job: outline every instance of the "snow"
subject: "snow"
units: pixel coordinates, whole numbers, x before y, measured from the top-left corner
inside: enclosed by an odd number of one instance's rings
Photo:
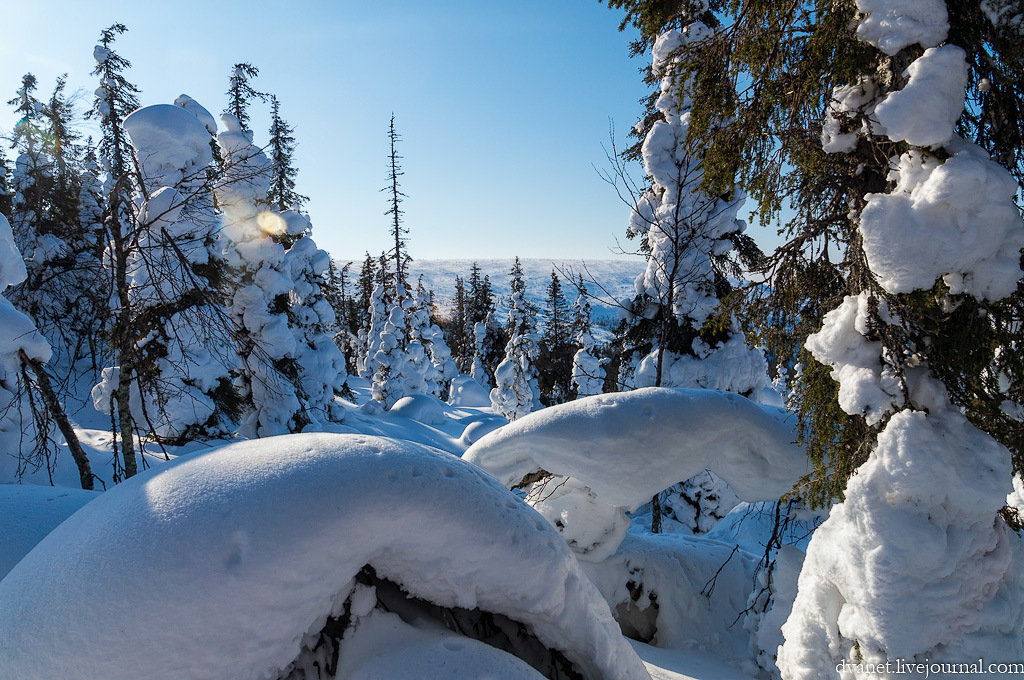
[[[1017,660],[1024,658],[1024,545],[996,514],[1011,489],[1009,453],[992,438],[971,426],[955,408],[933,402],[928,404],[929,413],[907,409],[893,416],[879,437],[877,447],[849,483],[845,501],[837,506],[811,539],[792,614],[782,630],[786,640],[777,662],[787,680],[819,679],[851,656],[854,641],[867,664],[894,659],[961,662],[968,659]]]
[[[760,405],[728,391],[646,388],[628,392],[595,396],[552,407],[523,418],[479,440],[463,456],[489,472],[509,488],[519,483],[527,474],[541,470],[573,477],[587,485],[606,503],[633,510],[676,481],[688,479],[708,468],[726,480],[740,497],[749,500],[771,500],[790,490],[807,466],[805,451],[795,444],[794,422],[780,409]]]
[[[98,492],[58,487],[12,484],[0,484],[0,580],[37,544],[57,526],[84,505],[99,496]]]
[[[8,287],[16,285],[25,280],[27,275],[24,261],[21,254],[16,245],[11,226],[6,217],[0,214],[0,295],[2,295]]]
[[[856,148],[858,138],[870,131],[866,117],[873,113],[877,87],[873,80],[864,77],[857,85],[842,85],[834,87],[823,124],[822,135],[822,149],[828,153],[850,153]],[[841,122],[849,117],[858,115],[865,118],[860,127],[844,133],[841,128]]]
[[[865,252],[872,270],[878,274],[880,284],[889,292],[898,293],[930,288],[941,277],[954,294],[965,293],[980,299],[998,300],[1015,291],[1020,277],[1020,250],[1024,245],[1024,223],[1013,200],[1019,186],[1010,174],[991,160],[984,150],[969,142],[955,138],[947,147],[953,155],[942,163],[914,148],[902,155],[891,173],[896,187],[889,194],[868,194],[860,223]]]
[[[212,162],[211,133],[195,115],[178,106],[162,104],[140,108],[125,118],[123,124],[139,154],[139,159],[146,182],[168,186],[180,184],[185,177]]]
[[[754,555],[733,550],[733,546],[679,533],[652,534],[633,523],[634,527],[613,556],[600,562],[581,562],[586,572],[616,612],[623,627],[632,637],[651,642],[659,647],[714,652],[725,658],[746,659],[749,666],[748,633],[736,621],[744,609],[757,559]]]
[[[186,94],[182,94],[174,100],[174,105],[183,108],[187,111],[192,114],[201,122],[211,135],[217,135],[217,126],[216,121],[211,113],[192,98]]]
[[[351,680],[461,680],[469,678],[512,680],[541,680],[545,677],[517,657],[481,642],[452,634],[447,629],[425,630],[407,624],[398,615],[374,610],[359,625],[352,636],[344,641],[337,676]]]
[[[520,501],[478,470],[455,458],[420,445],[372,437],[321,434],[292,436],[240,443],[181,458],[132,479],[101,495],[52,532],[0,582],[0,659],[6,672],[19,677],[103,678],[163,678],[278,677],[300,658],[303,641],[314,642],[328,615],[338,615],[355,591],[354,577],[366,563],[412,595],[444,607],[481,608],[524,623],[544,645],[562,651],[588,678],[647,678],[645,668],[621,636],[606,605],[555,532]],[[61,639],[61,654],[51,653],[54,639]],[[160,635],[152,635],[152,621],[159,621]],[[132,597],[109,597],[116,588]]]
[[[869,425],[876,424],[903,401],[899,379],[891,367],[882,361],[882,342],[867,339],[868,329],[869,294],[865,292],[857,296],[847,296],[839,307],[826,314],[821,329],[807,338],[806,347],[819,362],[832,368],[831,377],[839,383],[838,404],[847,413],[864,416]]]
[[[449,403],[454,406],[483,407],[491,408],[489,391],[470,376],[462,374],[456,377],[451,384],[449,394]]]
[[[861,19],[857,27],[857,34],[860,39],[877,47],[890,56],[894,55],[902,49],[915,43],[927,48],[936,46],[945,39],[949,27],[946,3],[942,0],[856,0],[857,9],[866,16]]]
[[[917,146],[937,146],[947,144],[953,136],[955,125],[963,111],[968,74],[965,52],[954,44],[928,49],[907,68],[909,79],[904,87],[887,95],[875,108],[875,115],[888,137],[894,141],[904,141]]]

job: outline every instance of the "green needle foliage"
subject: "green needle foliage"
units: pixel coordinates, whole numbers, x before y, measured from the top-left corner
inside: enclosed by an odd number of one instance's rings
[[[909,148],[884,137],[861,137],[851,153],[824,153],[820,134],[834,87],[874,79],[880,98],[905,84],[905,68],[924,51],[915,44],[891,56],[856,38],[857,8],[853,0],[711,0],[701,18],[716,31],[710,39],[689,46],[683,56],[682,71],[693,79],[694,104],[689,135],[703,144],[706,191],[727,194],[737,179],[754,204],[755,219],[777,227],[785,243],[755,266],[755,283],[729,297],[727,310],[739,316],[746,330],[774,356],[803,366],[795,385],[793,402],[814,469],[797,492],[816,505],[841,497],[847,480],[866,458],[884,422],[870,428],[861,417],[847,415],[837,405],[837,387],[827,367],[817,364],[803,345],[808,335],[820,329],[823,317],[847,296],[867,291],[873,301],[873,340],[881,341],[898,376],[906,365],[926,364],[971,421],[1010,449],[1016,472],[1024,471],[1024,425],[1013,414],[1024,401],[1024,337],[1024,288],[1005,300],[989,303],[954,294],[939,280],[931,290],[893,296],[878,285],[861,246],[857,222],[867,194],[890,191],[889,161]],[[1024,176],[1024,38],[1020,23],[994,26],[976,2],[948,2],[950,29],[946,43],[964,48],[970,70],[966,109],[957,124],[957,134],[983,147],[1020,182]],[[631,51],[637,55],[652,46],[658,35],[709,3],[673,0],[607,0],[608,7],[626,12],[621,26],[633,25],[641,32]],[[1020,13],[1019,0],[994,0],[992,6]],[[862,122],[854,113],[843,124],[843,133],[860,129]],[[877,310],[886,306],[896,322],[883,321]]]

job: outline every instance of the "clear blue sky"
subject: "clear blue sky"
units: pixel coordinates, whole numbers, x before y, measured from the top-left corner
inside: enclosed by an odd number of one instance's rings
[[[422,259],[511,257],[610,258],[623,237],[628,211],[594,168],[607,169],[604,147],[609,147],[609,119],[614,121],[620,147],[641,111],[639,100],[647,91],[638,72],[646,59],[628,59],[630,34],[617,31],[621,15],[594,0],[442,0],[239,2],[181,0],[171,3],[35,0],[8,4],[0,46],[0,93],[5,101],[13,96],[23,74],[32,71],[40,81],[39,97],[46,98],[58,74],[68,72],[70,89],[83,88],[82,109],[88,108],[96,85],[91,54],[101,29],[117,21],[130,28],[114,47],[134,64],[128,77],[140,87],[143,104],[171,103],[178,94],[187,93],[217,116],[224,107],[230,66],[243,60],[261,69],[255,86],[280,97],[283,115],[297,130],[298,191],[307,195],[317,243],[339,258],[379,252],[388,247],[388,220],[386,216],[387,128],[392,111],[402,138],[404,208],[411,255]],[[256,103],[252,114],[257,143],[266,143],[266,106]],[[0,128],[8,131],[15,121],[9,107],[2,108]]]

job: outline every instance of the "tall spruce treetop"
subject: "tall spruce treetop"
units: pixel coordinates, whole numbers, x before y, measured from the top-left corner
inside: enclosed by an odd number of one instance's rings
[[[97,63],[93,73],[100,78],[100,85],[95,92],[96,98],[92,109],[87,115],[99,116],[102,135],[99,148],[101,161],[109,176],[108,182],[118,183],[131,169],[131,154],[121,123],[127,115],[139,107],[138,88],[127,80],[123,73],[132,66],[129,61],[112,50],[112,46],[118,36],[128,30],[123,24],[117,23],[102,31],[99,43],[94,49],[93,55]]]
[[[276,95],[271,95],[271,126],[269,130],[270,140],[268,146],[271,164],[271,173],[270,190],[266,199],[267,204],[279,211],[290,209],[300,209],[309,198],[300,194],[295,190],[298,171],[294,166],[294,154],[297,144],[294,136],[294,130],[280,115],[280,103]]]
[[[394,261],[396,276],[396,285],[407,286],[406,274],[408,263],[412,261],[407,252],[407,240],[408,228],[402,225],[404,212],[400,207],[402,199],[407,196],[399,190],[399,178],[404,175],[399,162],[402,158],[398,155],[396,146],[401,138],[395,127],[395,117],[392,113],[388,134],[390,145],[388,186],[381,190],[389,195],[389,209],[384,213],[392,217],[391,233],[394,245],[388,252],[389,257]]]
[[[229,100],[224,112],[235,117],[243,130],[249,130],[248,124],[251,119],[247,108],[254,98],[266,102],[267,94],[256,90],[250,83],[250,79],[257,77],[259,73],[258,68],[248,63],[238,63],[233,66],[229,82],[229,88],[226,94]]]

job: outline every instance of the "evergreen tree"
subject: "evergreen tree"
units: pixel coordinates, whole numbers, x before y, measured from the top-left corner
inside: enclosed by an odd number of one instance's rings
[[[11,167],[8,159],[2,147],[0,147],[0,213],[11,220],[13,207],[12,202],[14,192],[10,185],[11,177]]]
[[[116,408],[117,418],[116,434],[120,437],[122,471],[125,477],[133,476],[138,471],[134,448],[134,424],[131,406],[131,387],[137,361],[134,333],[132,301],[129,294],[128,257],[134,219],[130,197],[133,187],[131,150],[121,121],[139,106],[138,89],[126,79],[124,73],[130,66],[130,62],[113,51],[112,46],[118,36],[128,29],[119,23],[103,30],[93,53],[97,65],[92,74],[99,77],[100,83],[93,106],[88,115],[99,117],[102,134],[99,147],[101,163],[106,172],[103,190],[107,209],[105,224],[109,242],[109,251],[106,257],[111,269],[113,293],[116,298],[110,345],[113,351],[113,361],[120,368],[117,372],[117,386],[109,409]],[[114,437],[115,479],[120,476],[117,467],[117,436]]]
[[[578,349],[572,359],[572,387],[577,398],[600,394],[604,392],[605,370],[604,365],[610,360],[597,357],[596,343],[591,333],[591,307],[582,274],[577,282],[578,295],[572,310],[572,330]]]
[[[463,278],[456,275],[454,307],[451,320],[447,330],[447,343],[461,373],[470,373],[472,365],[472,352],[473,342],[467,330],[469,315],[469,300]]]
[[[271,164],[270,190],[265,202],[279,211],[291,208],[299,209],[309,198],[296,192],[295,188],[298,171],[294,166],[294,154],[297,144],[294,135],[294,130],[280,115],[280,103],[276,95],[271,95],[271,126],[269,131],[270,139],[268,144]]]
[[[548,405],[562,403],[569,398],[572,373],[572,358],[574,350],[570,333],[569,311],[560,280],[556,272],[552,270],[550,281],[546,291],[547,318],[540,341],[537,368],[539,376],[538,383],[542,402]]]
[[[392,113],[388,135],[390,144],[389,167],[388,179],[389,185],[382,190],[389,194],[389,209],[384,213],[392,217],[391,234],[395,246],[387,253],[393,261],[395,266],[396,285],[407,286],[407,267],[411,259],[407,251],[407,240],[408,228],[402,226],[404,211],[400,208],[402,199],[407,196],[399,190],[399,179],[403,174],[399,161],[403,158],[398,155],[396,145],[401,139],[395,128],[394,114]]]
[[[681,55],[681,71],[696,87],[690,136],[711,141],[704,159],[708,192],[726,190],[736,167],[766,221],[788,204],[797,213],[785,226],[789,239],[763,266],[769,285],[760,288],[749,307],[769,349],[782,357],[799,352],[803,370],[795,387],[804,437],[816,469],[799,491],[814,503],[844,497],[812,538],[778,665],[786,679],[826,676],[851,648],[867,664],[908,657],[949,660],[1021,653],[1021,623],[1003,617],[1000,591],[1019,598],[1019,579],[1008,570],[1018,546],[998,512],[1010,487],[1010,470],[1023,468],[1021,416],[1011,404],[1020,399],[1020,254],[1024,231],[1013,197],[1023,174],[1021,145],[1024,48],[1009,2],[929,3],[912,10],[897,3],[830,3],[804,13],[771,3],[739,2],[726,7],[730,30],[689,46]],[[656,2],[618,2],[649,42],[662,30]],[[907,549],[896,528],[911,526],[929,537],[928,544],[945,546],[941,554]],[[923,627],[918,611],[930,611]]]
[[[253,99],[258,99],[266,102],[267,94],[257,90],[251,85],[250,80],[257,77],[259,73],[258,68],[248,63],[238,63],[233,66],[231,75],[229,79],[229,88],[226,94],[228,98],[228,104],[224,112],[234,117],[238,122],[242,129],[248,131],[248,124],[250,120],[248,109]]]
[[[495,388],[491,390],[490,397],[494,411],[512,421],[540,407],[535,363],[538,353],[533,322],[535,311],[525,297],[526,286],[520,259],[516,257],[511,273],[511,290],[507,329],[509,339],[505,349],[505,357],[495,370]]]

